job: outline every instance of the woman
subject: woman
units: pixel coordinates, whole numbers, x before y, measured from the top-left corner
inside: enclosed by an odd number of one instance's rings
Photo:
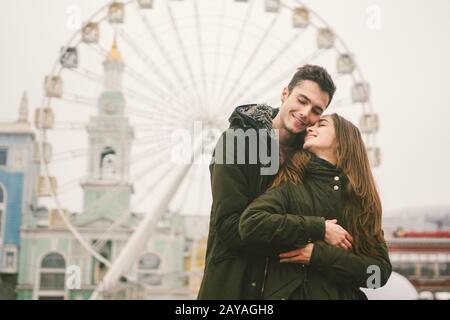
[[[243,240],[253,244],[270,247],[279,247],[281,252],[291,251],[289,253],[268,257],[266,267],[262,297],[268,299],[367,299],[359,287],[380,287],[386,283],[392,270],[381,226],[382,207],[371,171],[368,158],[360,132],[353,124],[336,114],[323,117],[315,126],[308,128],[303,150],[298,151],[287,161],[274,181],[272,188],[251,203],[240,218],[240,235]],[[333,246],[319,240],[324,237],[325,219],[330,220],[334,219],[351,234],[349,241],[344,241],[338,246]]]

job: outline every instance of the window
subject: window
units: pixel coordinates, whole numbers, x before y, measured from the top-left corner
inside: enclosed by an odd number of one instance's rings
[[[152,286],[157,286],[162,285],[162,277],[158,272],[161,264],[161,260],[159,256],[153,253],[147,253],[139,259],[138,270],[138,280],[146,283]]]
[[[15,262],[14,264],[15,257],[15,253],[13,252],[6,252],[5,267],[7,269],[14,269],[15,267]]]
[[[61,254],[52,252],[48,254],[42,259],[40,267],[39,287],[39,291],[44,292],[52,291],[52,294],[43,296],[39,294],[39,299],[56,299],[60,297],[64,297],[65,283],[65,273],[66,263],[64,258]]]
[[[0,166],[6,166],[7,164],[7,149],[0,149]]]
[[[436,267],[435,269],[436,264],[432,262],[422,262],[420,265],[420,272],[421,276],[426,277],[434,277],[435,275]]]
[[[393,266],[394,270],[404,276],[412,276],[416,275],[416,267],[415,263],[411,262],[403,262],[399,263],[395,263]]]
[[[450,263],[446,262],[440,262],[439,265],[439,275],[442,276],[450,276]]]
[[[44,259],[42,260],[41,267],[44,268],[53,268],[58,269],[65,268],[65,261],[63,257],[60,254],[56,253],[51,253],[47,255],[46,255]]]
[[[116,161],[117,157],[115,152],[112,148],[108,147],[106,147],[103,151],[101,155],[100,163],[101,179],[113,179],[116,177],[117,173],[117,165]]]
[[[64,290],[64,286],[65,274],[63,273],[43,273],[41,274],[40,283],[40,289],[43,290]]]

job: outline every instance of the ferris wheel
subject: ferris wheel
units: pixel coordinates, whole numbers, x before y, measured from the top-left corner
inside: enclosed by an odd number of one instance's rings
[[[211,201],[208,167],[211,152],[220,133],[227,128],[227,118],[237,105],[262,102],[279,108],[279,96],[297,68],[306,63],[322,65],[330,72],[337,86],[337,92],[329,108],[357,124],[363,134],[372,166],[380,165],[380,150],[375,142],[380,121],[371,104],[369,84],[364,78],[354,56],[340,37],[321,17],[298,0],[132,0],[123,2],[113,1],[102,7],[63,45],[53,68],[45,77],[42,102],[35,115],[35,124],[39,131],[38,155],[41,162],[41,175],[39,179],[39,194],[43,202],[55,208],[75,237],[98,259],[107,265],[112,266],[92,245],[86,242],[66,213],[88,211],[115,200],[127,188],[132,189],[129,205],[115,215],[116,222],[103,233],[103,240],[131,213],[140,213],[146,217],[133,236],[134,244],[147,237],[153,227],[166,211],[187,215],[209,215]],[[174,136],[188,134],[193,158],[201,154],[203,161],[181,163],[173,162]],[[86,202],[86,191],[93,182],[103,181],[109,189]],[[130,244],[128,256],[123,256],[121,262],[133,257],[140,249]],[[99,133],[98,127],[109,127],[109,136]],[[123,271],[119,261],[115,273],[115,280]],[[100,170],[95,170],[95,160],[100,164]],[[105,79],[108,72],[111,78]]]

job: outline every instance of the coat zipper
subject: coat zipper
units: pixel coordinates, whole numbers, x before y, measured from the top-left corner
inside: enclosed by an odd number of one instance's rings
[[[263,298],[263,296],[265,284],[267,272],[269,259],[270,258],[266,257],[266,262],[264,272],[263,280],[261,288],[261,298]]]

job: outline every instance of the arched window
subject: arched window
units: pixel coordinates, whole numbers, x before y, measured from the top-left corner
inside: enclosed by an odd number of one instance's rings
[[[53,252],[44,256],[42,260],[40,265],[39,280],[39,299],[64,299],[65,291],[65,275],[66,263],[64,258],[60,253]]]
[[[162,285],[162,277],[160,274],[161,258],[156,254],[152,253],[148,253],[143,255],[139,261],[138,266],[138,280],[143,281],[150,285],[155,286]]]
[[[117,156],[115,151],[110,147],[105,147],[102,152],[101,155],[100,163],[101,179],[115,179],[117,176]]]

